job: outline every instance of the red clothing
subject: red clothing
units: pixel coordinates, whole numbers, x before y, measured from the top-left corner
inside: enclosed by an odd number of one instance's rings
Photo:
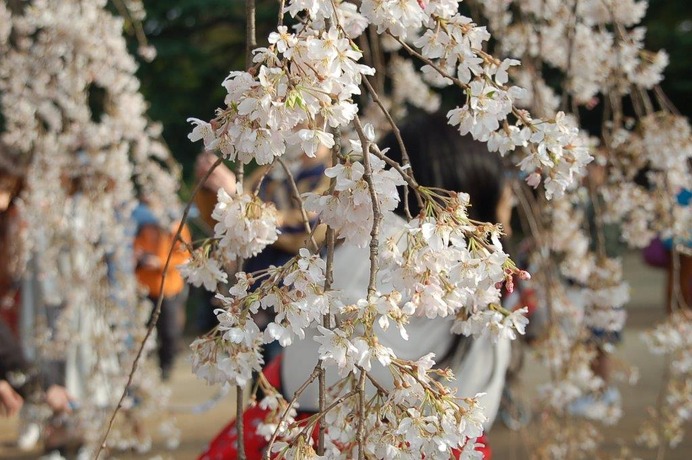
[[[144,225],[137,234],[134,244],[135,255],[145,254],[157,257],[160,265],[156,268],[138,265],[136,271],[137,281],[148,289],[148,295],[153,298],[158,298],[161,293],[161,283],[163,276],[163,269],[172,244],[176,245],[171,257],[163,290],[164,297],[172,297],[182,292],[185,282],[176,266],[183,263],[190,257],[190,253],[182,243],[173,241],[179,224],[175,223],[169,232],[153,224]],[[183,241],[190,244],[191,240],[189,229],[184,225],[180,236]]]
[[[258,434],[255,429],[259,423],[263,422],[270,411],[262,409],[257,405],[245,410],[243,414],[243,428],[245,448],[245,453],[248,460],[261,460],[268,445],[264,437]],[[205,451],[199,456],[197,460],[228,460],[237,458],[237,438],[236,421],[233,420],[223,428],[211,442]],[[263,372],[269,383],[276,388],[281,388],[281,355],[264,368]],[[483,460],[491,460],[491,451],[484,434],[477,441],[485,445],[477,450],[483,453]],[[299,412],[295,420],[302,420],[313,414],[305,412]],[[460,452],[454,451],[455,458],[459,458]],[[314,429],[313,436],[317,435],[318,430]]]

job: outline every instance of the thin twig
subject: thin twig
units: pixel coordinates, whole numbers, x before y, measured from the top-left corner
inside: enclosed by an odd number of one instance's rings
[[[256,36],[256,9],[255,0],[246,0],[246,68],[249,69],[252,65],[252,54],[257,45]],[[244,443],[243,416],[244,408],[243,399],[243,387],[237,384],[236,393],[238,397],[236,404],[237,447],[238,459],[245,460],[246,456]],[[242,184],[244,180],[244,166],[241,160],[237,162],[236,169],[236,176],[239,183]],[[243,271],[244,258],[238,257],[236,261],[236,272]]]
[[[163,269],[163,273],[159,288],[161,293],[157,300],[156,306],[152,314],[152,318],[145,335],[141,342],[130,371],[127,382],[117,405],[113,413],[110,418],[106,431],[101,441],[95,457],[98,459],[101,453],[106,446],[106,442],[112,428],[116,415],[123,406],[123,403],[132,384],[134,376],[141,358],[147,341],[151,335],[160,315],[162,304],[164,298],[163,291],[167,276],[172,255],[176,245],[172,244],[169,250]],[[186,206],[174,237],[174,242],[179,239],[183,228],[191,208],[194,198],[211,174],[222,162],[222,158],[218,158],[217,160],[198,183],[193,191],[189,201]]]
[[[377,91],[383,93],[384,93],[385,77],[385,67],[384,60],[381,48],[379,45],[379,36],[375,26],[371,25],[368,28],[370,44],[371,53],[373,67],[375,68],[375,79],[377,86]],[[367,76],[364,76],[362,80],[367,81]]]
[[[370,153],[374,154],[378,158],[386,162],[392,168],[399,173],[416,195],[419,202],[419,207],[423,210],[424,204],[419,191],[421,186],[417,183],[412,175],[407,174],[406,170],[394,160],[384,155],[376,144],[372,143],[370,146]],[[411,218],[410,213],[407,217]]]
[[[253,190],[254,195],[259,195],[262,186],[264,182],[264,181],[273,168],[274,167],[274,163],[272,163],[269,167],[265,168],[265,169],[257,182],[254,186],[254,192]],[[242,188],[245,190],[245,187]]]
[[[121,16],[125,19],[127,17],[132,25],[135,32],[135,36],[137,40],[139,46],[148,46],[148,41],[142,25],[142,22],[134,17],[125,3],[121,0],[113,0],[113,3]]]
[[[572,78],[571,75],[573,64],[573,59],[577,21],[577,10],[579,1],[575,0],[573,5],[571,18],[573,19],[568,33],[569,41],[567,59],[567,68],[565,72],[568,81]],[[569,98],[569,92],[566,88],[562,95],[560,106],[560,110],[567,111],[567,107]]]
[[[351,391],[340,397],[335,400],[322,410],[319,413],[315,414],[315,419],[314,417],[313,423],[326,415],[330,411],[336,407],[341,404],[347,399],[359,393],[356,391]],[[321,456],[322,454],[317,453]],[[322,425],[324,424],[319,424]]]
[[[530,231],[536,240],[540,239],[541,232],[538,221],[539,215],[539,211],[536,207],[534,201],[529,199],[529,194],[526,186],[518,181],[512,181],[512,188],[515,196],[524,212],[521,213],[527,220]]]
[[[256,36],[256,9],[255,0],[246,0],[246,68],[250,68],[252,65],[252,54],[257,45]]]
[[[278,26],[282,26],[283,24],[284,13],[285,5],[285,0],[280,0],[279,5],[278,19],[277,24]]]
[[[286,419],[291,408],[300,396],[311,383],[318,377],[320,370],[320,364],[318,363],[313,370],[309,377],[295,392],[291,400],[282,414],[275,430],[269,442],[264,456],[265,460],[270,460],[272,447],[278,437],[279,429]]]
[[[678,117],[680,114],[679,110],[675,106],[670,100],[659,85],[655,85],[654,88],[654,93],[659,101],[659,103],[662,107],[666,109]]]
[[[365,372],[368,379],[376,389],[384,395],[388,395],[389,394],[388,390],[385,389],[383,385],[378,382],[374,377],[361,366],[360,365],[356,365],[356,366],[361,372]]]
[[[363,82],[368,90],[373,100],[383,113],[387,119],[401,151],[402,161],[404,166],[410,166],[410,158],[402,138],[400,131],[393,118],[381,101],[377,93],[367,79],[363,77]],[[403,196],[405,214],[410,221],[412,218],[409,207],[408,198],[409,191],[408,188],[404,188],[404,198]],[[422,198],[414,187],[418,204],[420,208],[423,208]],[[413,180],[413,173],[411,169],[407,169],[407,173],[403,174],[404,178],[409,177]],[[401,173],[401,169],[397,170]]]
[[[464,83],[456,77],[443,70],[430,59],[424,56],[420,53],[414,49],[408,44],[404,41],[390,33],[390,36],[394,38],[408,53],[421,60],[426,64],[431,66],[435,70],[442,76],[449,79],[456,85],[465,90],[469,89],[470,87],[468,84]]]
[[[371,142],[364,133],[359,116],[354,117],[354,124],[362,146],[364,171],[363,177],[367,184],[372,204],[373,212],[373,220],[370,234],[371,238],[370,245],[370,272],[367,292],[368,290],[368,298],[376,293],[376,277],[378,270],[379,234],[382,215],[377,195],[372,178],[372,168],[369,156]]]
[[[358,456],[359,460],[364,460],[365,456],[365,438],[364,427],[366,418],[365,409],[365,383],[367,371],[361,370],[357,388],[358,398],[358,404],[359,408],[358,413],[357,439],[358,447]]]
[[[309,240],[313,248],[313,253],[317,253],[319,251],[319,247],[314,238],[309,218],[305,209],[303,201],[292,173],[281,157],[276,159],[283,168],[288,178],[294,197],[298,202],[303,224],[307,235],[309,235]]]

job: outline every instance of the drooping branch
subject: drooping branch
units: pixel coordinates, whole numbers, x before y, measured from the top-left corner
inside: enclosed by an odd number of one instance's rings
[[[131,386],[146,344],[156,325],[161,312],[161,309],[164,298],[164,288],[166,281],[170,262],[177,244],[171,244],[163,269],[163,273],[159,288],[160,293],[148,327],[145,335],[141,342],[129,373],[127,381],[117,405],[110,418],[105,432],[102,438],[97,452],[95,456],[98,459],[103,450],[106,448],[106,441],[112,429],[115,418],[122,407]],[[194,198],[215,169],[223,162],[220,157],[209,169],[201,180],[197,184],[185,208],[173,240],[178,241],[180,237],[193,203]]]

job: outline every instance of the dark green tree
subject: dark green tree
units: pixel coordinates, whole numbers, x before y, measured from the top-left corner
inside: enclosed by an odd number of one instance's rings
[[[665,49],[668,53],[670,58],[670,63],[665,72],[665,79],[661,85],[666,94],[681,113],[689,118],[692,117],[692,75],[690,71],[690,56],[692,56],[692,8],[688,0],[649,0],[649,7],[643,23],[647,28],[647,48],[653,50]]]
[[[189,117],[211,119],[215,109],[221,105],[225,92],[220,83],[231,70],[245,69],[245,2],[240,0],[152,0],[146,2],[147,16],[143,26],[150,44],[157,48],[157,58],[151,63],[142,62],[138,74],[142,84],[142,91],[151,105],[149,113],[150,117],[163,123],[164,137],[177,160],[182,164],[186,182],[190,183],[194,159],[201,147],[200,143],[192,143],[186,138],[191,126],[185,121]],[[275,0],[257,0],[257,36],[261,43],[276,24],[279,3]]]

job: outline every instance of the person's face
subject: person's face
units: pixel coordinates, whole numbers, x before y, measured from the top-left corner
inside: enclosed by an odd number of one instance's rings
[[[505,184],[499,201],[496,208],[496,214],[498,223],[502,224],[504,232],[508,238],[512,235],[511,220],[512,210],[514,206],[515,198],[510,185],[509,184]]]

